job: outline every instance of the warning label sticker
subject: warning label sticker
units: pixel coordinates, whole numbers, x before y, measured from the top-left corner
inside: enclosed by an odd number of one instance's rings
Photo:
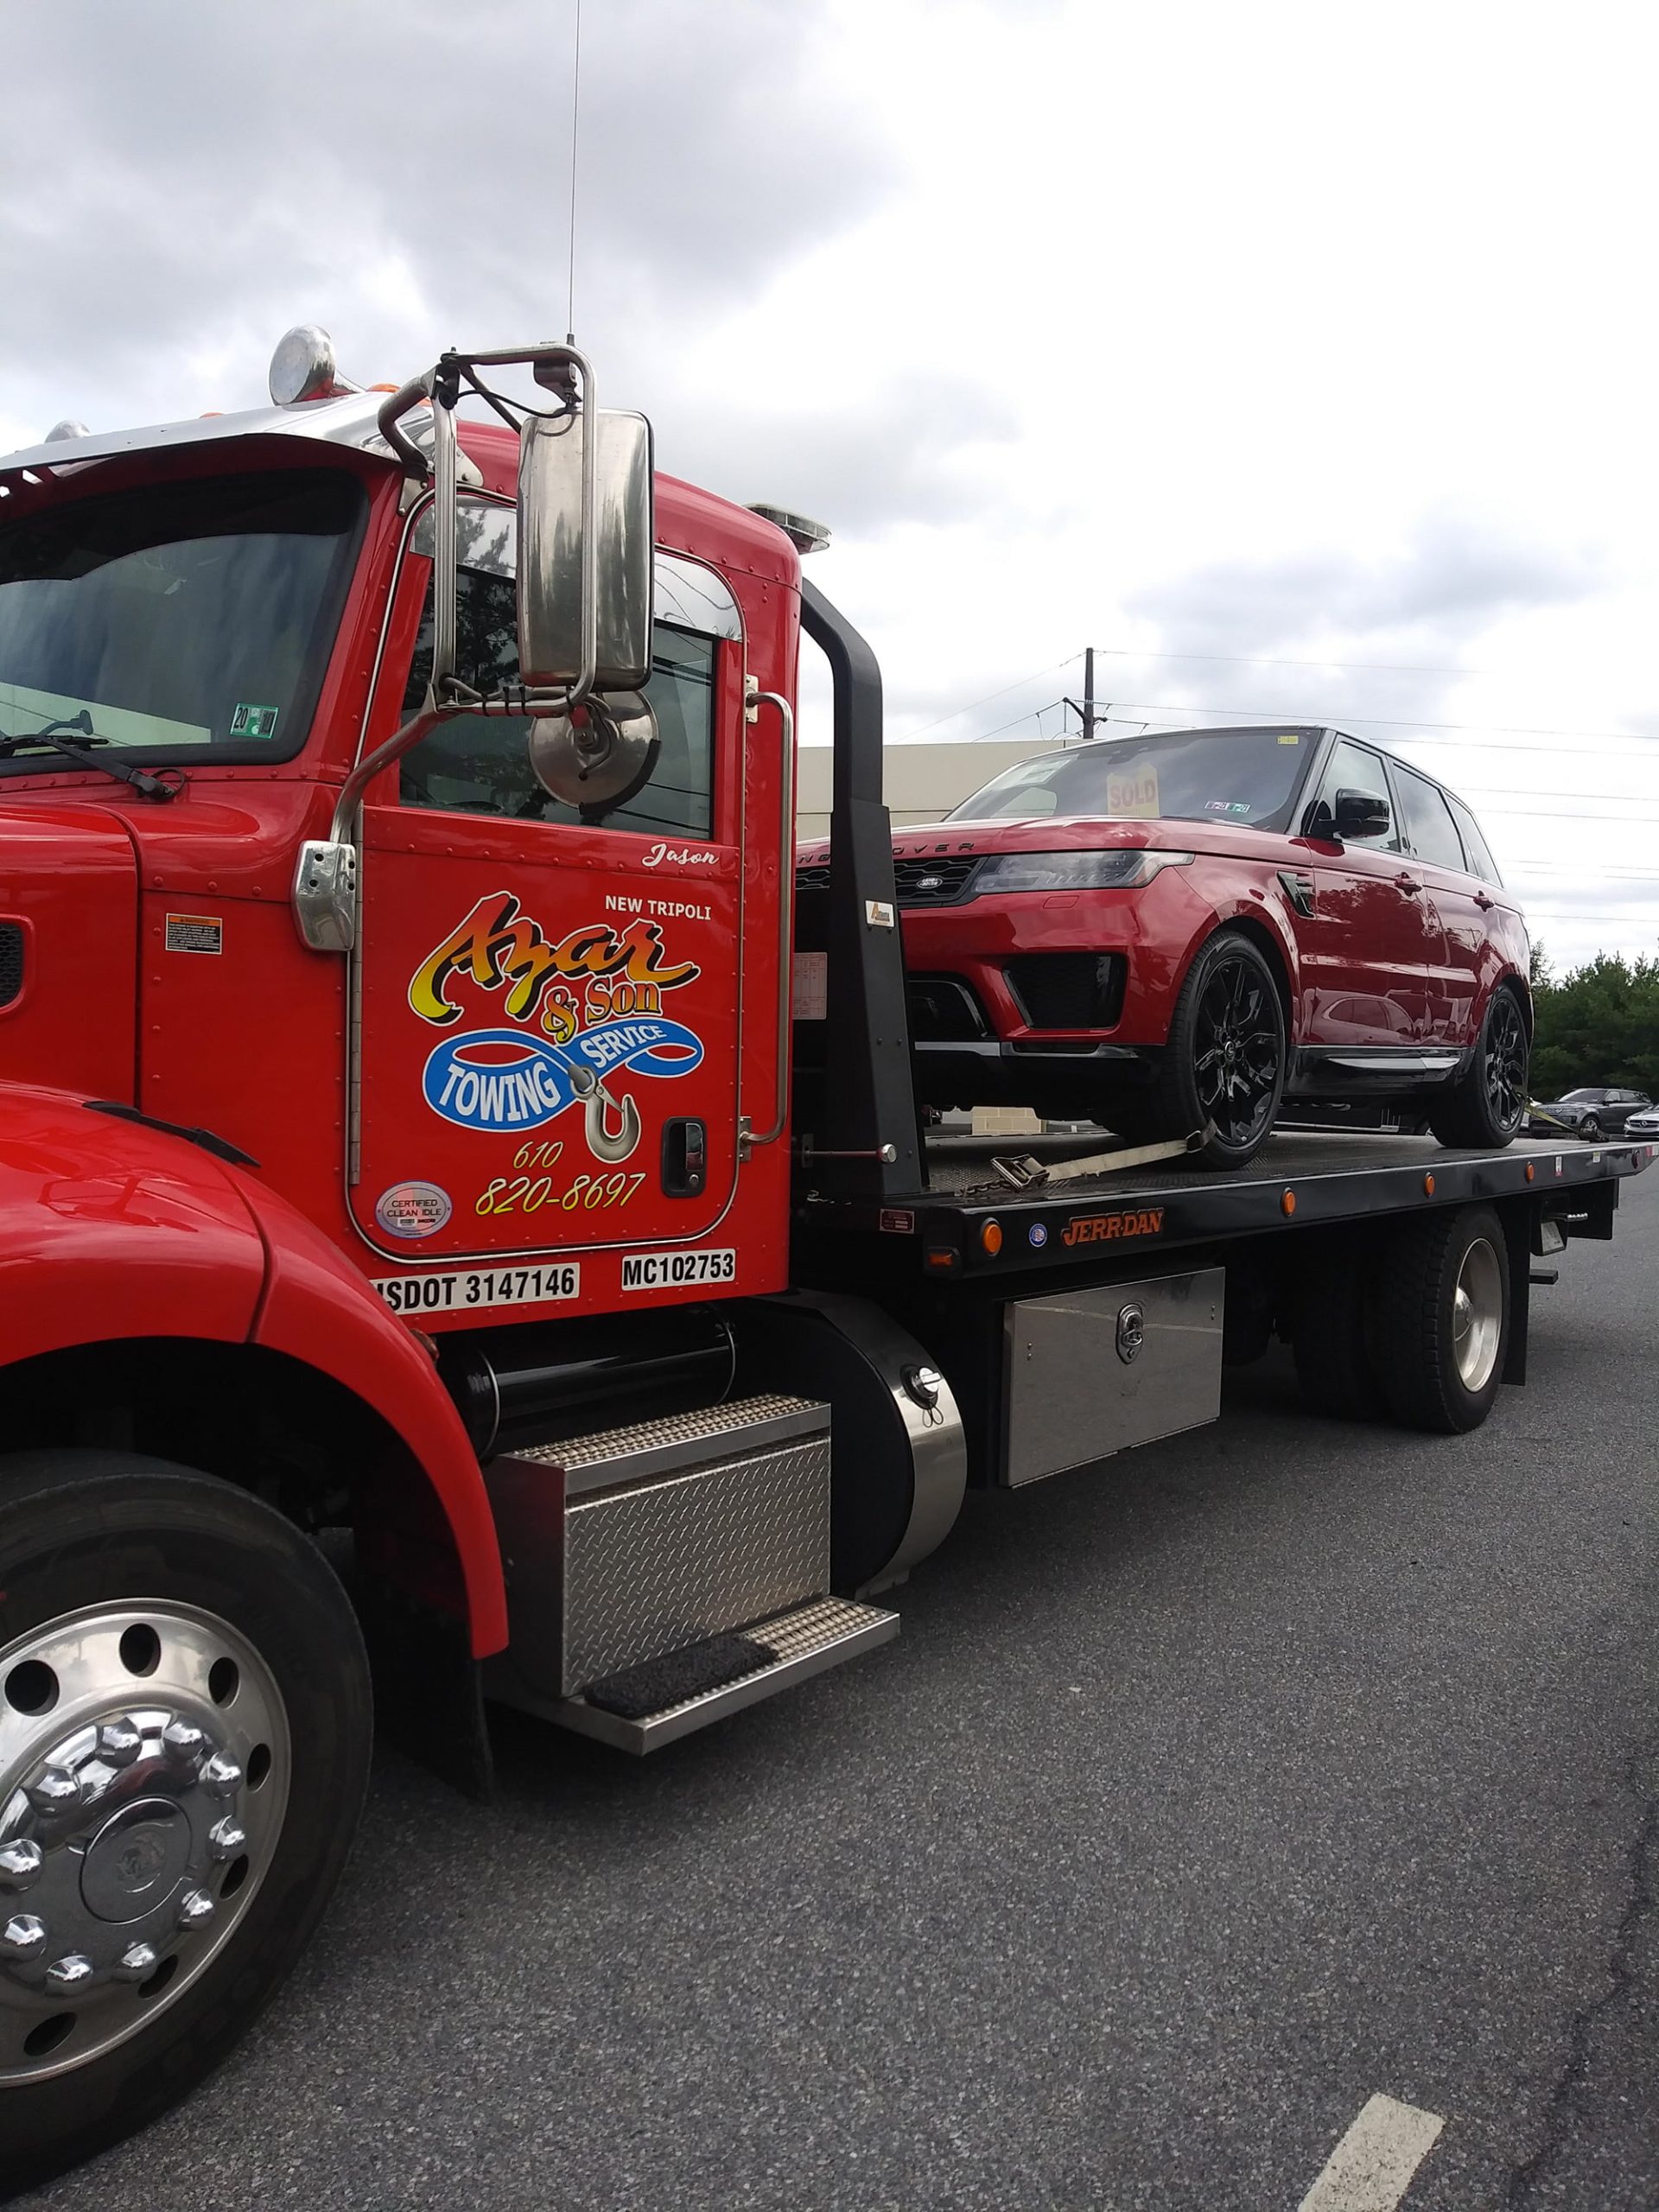
[[[165,916],[165,948],[168,951],[219,955],[222,952],[223,924],[220,918],[169,913]]]

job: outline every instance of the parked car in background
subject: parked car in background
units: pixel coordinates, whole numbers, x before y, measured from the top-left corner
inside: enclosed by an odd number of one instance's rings
[[[1653,1102],[1647,1094],[1628,1088],[1588,1087],[1570,1090],[1562,1099],[1530,1106],[1528,1126],[1531,1130],[1546,1132],[1559,1127],[1589,1142],[1606,1135],[1626,1132],[1632,1116],[1653,1110]]]
[[[1647,1105],[1631,1114],[1625,1122],[1624,1134],[1628,1137],[1659,1138],[1659,1106]]]
[[[938,1107],[1024,1104],[1049,1117],[1085,1115],[1135,1141],[1210,1130],[1201,1160],[1213,1167],[1243,1165],[1261,1147],[1286,1101],[1381,1103],[1422,1114],[1445,1145],[1507,1144],[1525,1119],[1532,1021],[1527,931],[1469,810],[1433,780],[1368,742],[1325,727],[1277,725],[1169,732],[1051,753],[1001,774],[936,826],[899,832],[893,846],[919,1097]],[[827,846],[803,847],[798,873],[804,929],[829,872]]]

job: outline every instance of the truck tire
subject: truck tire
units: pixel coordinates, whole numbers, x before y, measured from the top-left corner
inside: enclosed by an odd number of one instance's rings
[[[1491,1207],[1473,1206],[1433,1212],[1398,1230],[1381,1252],[1372,1294],[1370,1344],[1376,1377],[1389,1414],[1402,1425],[1444,1433],[1470,1431],[1485,1420],[1502,1382],[1510,1326],[1510,1291],[1507,1248],[1503,1226]]]
[[[1292,1352],[1301,1395],[1312,1409],[1333,1419],[1373,1421],[1382,1419],[1387,1409],[1370,1353],[1369,1308],[1370,1260],[1369,1250],[1356,1243],[1343,1252],[1325,1255],[1310,1266],[1302,1278],[1292,1323]]]
[[[1224,1171],[1246,1166],[1265,1142],[1276,1118],[1287,1071],[1286,1023],[1278,986],[1266,957],[1241,931],[1223,929],[1200,947],[1181,986],[1163,1052],[1149,1090],[1121,1109],[1122,1119],[1103,1108],[1105,1122],[1135,1142],[1185,1137],[1210,1123],[1213,1133],[1205,1146],[1182,1164]]]
[[[366,1786],[372,1711],[365,1653],[346,1594],[315,1547],[280,1513],[226,1482],[132,1453],[64,1449],[0,1458],[0,2197],[38,2183],[154,2119],[216,2065],[283,1980],[317,1926],[346,1859]]]
[[[1430,1130],[1443,1147],[1506,1147],[1520,1131],[1527,1116],[1529,1048],[1523,1012],[1513,990],[1499,986],[1489,1001],[1471,1064],[1449,1092],[1435,1103],[1429,1116]]]

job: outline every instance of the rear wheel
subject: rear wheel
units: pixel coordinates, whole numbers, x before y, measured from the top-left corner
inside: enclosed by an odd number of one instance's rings
[[[35,2183],[155,2118],[215,2064],[279,1983],[315,1929],[345,1861],[365,1793],[370,1735],[369,1685],[363,1647],[346,1595],[316,1549],[276,1511],[223,1482],[131,1454],[48,1451],[0,1460],[0,2139],[7,2146],[0,2194]]]
[[[1275,978],[1262,952],[1243,933],[1224,929],[1208,941],[1196,955],[1181,988],[1161,1061],[1149,1092],[1129,1109],[1130,1133],[1136,1140],[1183,1137],[1208,1125],[1211,1135],[1191,1164],[1214,1168],[1241,1167],[1255,1155],[1273,1127],[1287,1073],[1286,1024]],[[1108,1112],[1108,1125],[1122,1130],[1125,1121]]]
[[[1508,1346],[1511,1305],[1507,1246],[1502,1225],[1491,1208],[1470,1207],[1431,1214],[1399,1230],[1379,1260],[1370,1310],[1370,1351],[1376,1379],[1389,1412],[1404,1425],[1446,1433],[1471,1430],[1484,1421],[1501,1384]]]
[[[1502,987],[1491,997],[1471,1064],[1447,1096],[1437,1103],[1430,1116],[1430,1128],[1441,1145],[1470,1147],[1507,1146],[1520,1130],[1527,1113],[1529,1046],[1522,1010],[1513,991]]]

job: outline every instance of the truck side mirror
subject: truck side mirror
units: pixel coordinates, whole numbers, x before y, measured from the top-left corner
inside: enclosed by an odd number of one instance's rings
[[[639,414],[594,411],[584,406],[579,412],[527,418],[523,424],[518,485],[518,633],[521,682],[534,690],[580,686],[601,693],[636,690],[647,681],[651,671],[653,572],[653,467],[650,423]],[[592,467],[591,509],[584,530],[584,474]]]
[[[1391,828],[1391,814],[1388,801],[1381,796],[1344,787],[1335,793],[1333,830],[1338,840],[1363,841],[1386,836]]]

